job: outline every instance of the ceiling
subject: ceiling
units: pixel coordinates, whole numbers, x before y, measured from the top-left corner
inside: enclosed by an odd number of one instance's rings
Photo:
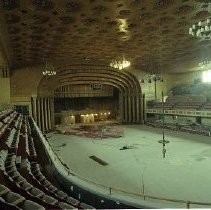
[[[188,34],[188,30],[191,25],[210,16],[211,2],[208,0],[102,0],[0,0],[0,18],[1,30],[0,38],[2,51],[4,52],[10,64],[13,68],[43,62],[43,60],[49,60],[55,63],[72,63],[76,62],[81,63],[104,64],[108,65],[112,59],[123,57],[131,61],[133,66],[141,70],[147,70],[147,64],[151,62],[159,65],[167,71],[171,72],[189,70],[196,66],[201,61],[204,49],[209,52],[211,48],[210,40],[203,40],[193,37]]]

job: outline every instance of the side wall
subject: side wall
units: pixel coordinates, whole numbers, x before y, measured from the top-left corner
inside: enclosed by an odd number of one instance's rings
[[[7,108],[10,104],[10,78],[0,78],[0,110],[3,109]]]
[[[37,96],[37,87],[42,77],[41,67],[39,66],[35,66],[33,67],[29,67],[25,68],[17,69],[13,71],[12,72],[10,80],[11,80],[11,105],[28,105],[30,114],[32,113],[31,101],[31,97],[33,96]]]

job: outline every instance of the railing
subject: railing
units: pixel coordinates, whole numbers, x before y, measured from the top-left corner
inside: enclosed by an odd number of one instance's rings
[[[115,199],[115,197],[114,193],[117,193],[117,195],[122,195],[129,196],[132,198],[134,198],[130,196],[136,196],[134,197],[138,199],[143,198],[143,202],[148,200],[145,199],[152,199],[151,200],[167,202],[176,203],[180,205],[185,205],[182,207],[191,208],[191,205],[203,206],[206,208],[211,207],[211,202],[202,202],[186,200],[173,199],[164,197],[158,196],[149,195],[145,193],[139,193],[141,194],[126,191],[124,190],[106,186],[87,179],[77,174],[72,171],[71,172],[68,166],[64,163],[54,150],[53,148],[48,141],[43,135],[33,119],[32,118],[35,127],[41,138],[46,150],[51,158],[56,169],[61,172],[62,168],[61,167],[62,164],[64,170],[63,171],[63,175],[71,177],[71,182],[74,177],[75,177],[87,183],[96,186],[94,187],[99,187],[99,189],[105,190],[105,196],[109,195],[113,196],[111,198]],[[126,199],[122,199],[116,198],[116,200],[120,200],[124,201],[121,203],[128,203],[130,202]],[[139,199],[139,206],[141,204]],[[144,202],[142,205],[145,205]]]
[[[187,116],[196,116],[194,117],[198,116],[202,117],[211,118],[211,111],[198,110],[184,109],[174,109],[168,110],[170,109],[165,109],[164,112],[165,115],[170,115]],[[162,114],[162,109],[160,108],[153,108],[151,109],[146,109],[146,113],[153,114]]]

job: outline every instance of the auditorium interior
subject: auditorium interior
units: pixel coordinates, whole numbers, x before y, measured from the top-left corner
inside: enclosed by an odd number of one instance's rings
[[[211,208],[210,174],[211,170],[211,93],[211,0],[0,0],[0,173],[0,209],[25,210],[40,209],[91,209],[176,208]]]

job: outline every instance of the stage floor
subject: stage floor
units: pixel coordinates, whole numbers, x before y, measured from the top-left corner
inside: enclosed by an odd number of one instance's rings
[[[129,125],[127,126],[120,126],[125,129],[124,133],[124,137],[118,138],[112,138],[100,140],[90,139],[86,137],[70,136],[52,133],[48,134],[50,142],[54,149],[65,164],[75,173],[96,183],[102,184],[111,187],[138,194],[143,192],[143,186],[146,194],[154,196],[201,202],[211,202],[211,137],[202,136],[179,132],[169,131],[166,132],[166,139],[170,141],[166,146],[166,158],[164,159],[162,153],[162,145],[157,142],[162,139],[162,130],[141,125]],[[157,207],[181,207],[185,208],[186,204],[167,203],[159,201]],[[107,163],[107,165],[103,165],[89,157],[94,156]],[[133,149],[120,150],[123,146],[131,146]],[[155,199],[152,203],[156,203]],[[200,206],[195,205],[196,208]]]

